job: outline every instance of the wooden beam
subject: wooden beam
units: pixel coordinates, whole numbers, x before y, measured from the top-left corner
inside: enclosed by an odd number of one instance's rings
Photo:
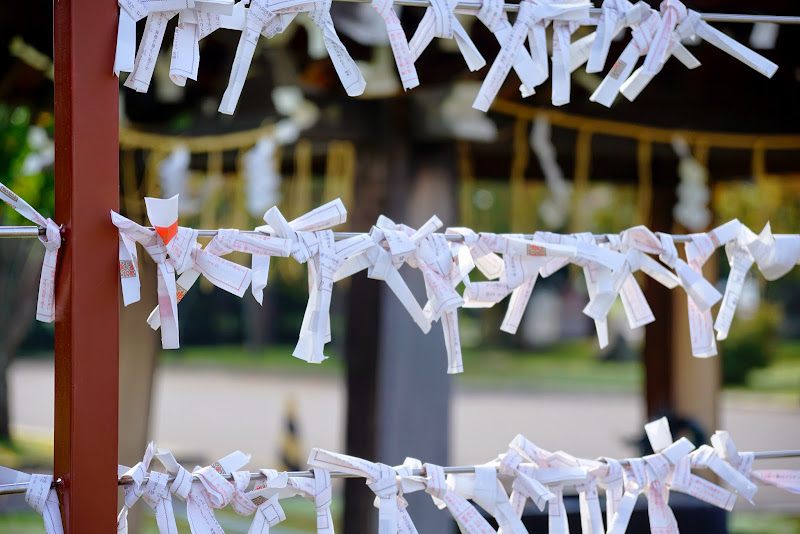
[[[113,0],[60,0],[53,3],[54,15],[56,186],[56,220],[63,225],[65,242],[60,260],[56,299],[54,472],[63,482],[61,488],[61,507],[66,534],[96,534],[114,532],[116,520],[117,487],[118,377],[118,236],[109,218],[109,210],[118,209],[118,80],[112,73],[117,23],[117,3]]]

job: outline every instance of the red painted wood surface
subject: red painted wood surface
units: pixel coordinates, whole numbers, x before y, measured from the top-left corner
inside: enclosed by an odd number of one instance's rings
[[[115,533],[117,492],[118,388],[118,300],[117,235],[109,217],[109,210],[118,208],[118,82],[113,72],[117,22],[117,2],[113,0],[58,0],[53,3],[54,16],[56,185],[56,220],[65,226],[65,241],[60,259],[56,298],[55,405],[55,475],[63,480],[61,495],[62,512],[66,534]]]

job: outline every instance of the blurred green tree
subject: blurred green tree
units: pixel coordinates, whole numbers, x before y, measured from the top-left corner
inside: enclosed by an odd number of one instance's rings
[[[51,114],[42,114],[33,121],[29,109],[25,107],[12,107],[0,102],[0,181],[25,200],[45,216],[52,216],[54,208],[54,176],[52,168],[53,149],[52,140],[53,119]],[[0,443],[11,444],[7,379],[8,368],[35,319],[36,295],[44,248],[33,239],[0,239],[0,309]],[[9,207],[0,204],[0,225],[28,225],[32,224]]]

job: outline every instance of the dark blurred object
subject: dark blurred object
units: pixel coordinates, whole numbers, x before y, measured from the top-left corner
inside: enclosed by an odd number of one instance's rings
[[[763,302],[753,316],[747,319],[735,318],[727,339],[724,343],[722,364],[723,378],[723,385],[740,385],[745,383],[751,370],[766,367],[776,359],[782,319],[782,314],[780,308],[774,304]]]
[[[727,512],[683,494],[671,492],[669,498],[669,505],[674,514],[682,534],[727,534]],[[650,534],[650,529],[646,498],[640,495],[626,531],[629,534]],[[546,532],[548,528],[548,519],[547,508],[543,513],[534,506],[527,506],[522,520],[529,532]],[[577,496],[564,497],[564,503],[568,516],[570,532],[581,532],[581,527],[579,500]],[[605,499],[600,499],[602,511],[605,519]]]

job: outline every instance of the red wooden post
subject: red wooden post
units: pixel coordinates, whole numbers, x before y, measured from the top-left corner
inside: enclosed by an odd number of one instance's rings
[[[117,2],[113,0],[58,0],[54,4],[56,220],[65,228],[56,297],[54,474],[62,479],[61,501],[66,534],[114,533],[117,497],[118,385],[118,301],[117,235],[109,217],[109,210],[118,208],[118,80],[113,74],[117,21]]]

